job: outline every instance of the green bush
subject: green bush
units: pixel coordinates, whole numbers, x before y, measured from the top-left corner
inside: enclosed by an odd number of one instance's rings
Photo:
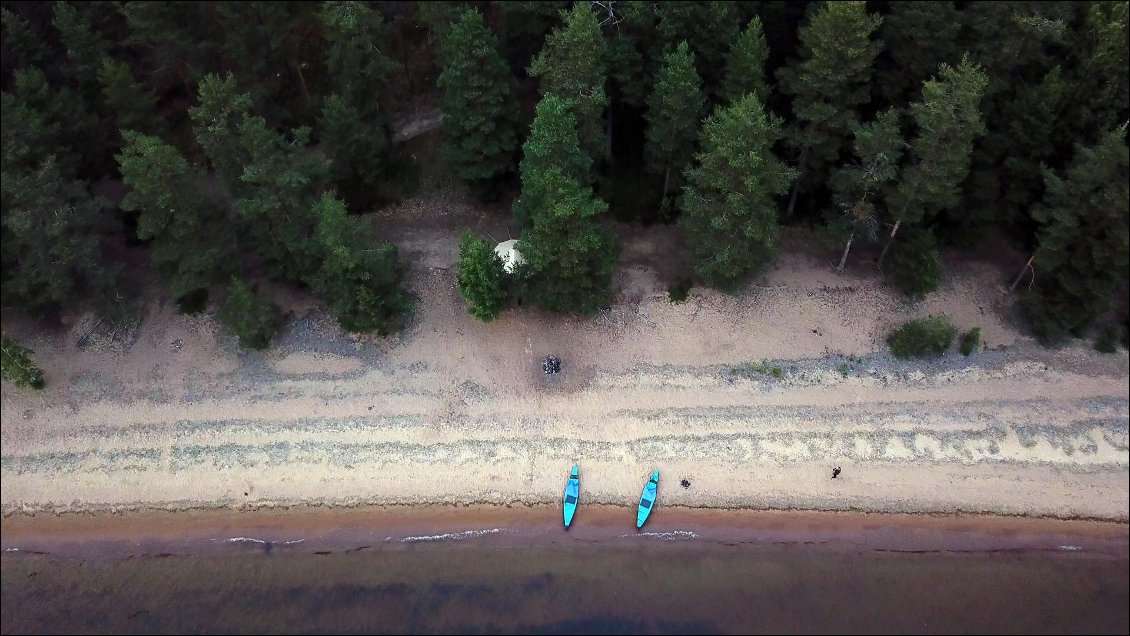
[[[209,295],[207,288],[200,288],[189,292],[177,299],[178,308],[181,313],[187,315],[194,315],[202,312],[206,308]]]
[[[980,327],[974,327],[962,335],[960,346],[961,353],[965,356],[969,356],[975,351],[980,349],[981,343],[981,331]]]
[[[0,361],[0,377],[11,382],[18,388],[30,387],[37,389],[43,389],[45,385],[43,371],[34,364],[29,355],[31,351],[19,345],[6,334],[1,334],[0,339],[0,350],[2,354]]]
[[[257,350],[267,348],[283,322],[281,313],[275,305],[255,292],[247,283],[234,278],[229,289],[226,302],[219,315],[220,320],[227,331],[237,338],[242,346]]]
[[[491,245],[468,230],[464,232],[461,239],[459,265],[457,278],[460,294],[468,303],[468,313],[484,322],[491,322],[506,307],[508,296],[504,263]]]
[[[936,239],[929,231],[910,231],[903,242],[895,244],[891,261],[886,270],[892,284],[910,298],[919,298],[937,289],[940,283],[942,271],[942,262]]]
[[[943,315],[908,321],[896,330],[888,337],[887,341],[894,356],[901,359],[916,357],[934,357],[942,355],[949,347],[957,332],[947,316]]]
[[[670,302],[676,304],[683,302],[689,297],[689,292],[692,286],[690,279],[683,279],[667,287],[667,291]]]

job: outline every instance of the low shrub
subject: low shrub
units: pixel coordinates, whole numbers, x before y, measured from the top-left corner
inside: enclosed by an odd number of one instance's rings
[[[961,353],[965,356],[969,356],[975,351],[979,350],[981,346],[981,331],[980,327],[974,327],[962,335],[960,346]]]
[[[941,315],[908,321],[892,333],[887,339],[892,354],[896,357],[902,359],[916,357],[934,357],[942,355],[949,347],[957,332],[947,315]]]

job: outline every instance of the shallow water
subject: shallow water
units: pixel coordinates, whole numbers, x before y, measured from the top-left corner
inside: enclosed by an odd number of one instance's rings
[[[272,540],[246,535],[187,540],[83,542],[36,549],[6,546],[2,561],[0,622],[3,632],[241,633],[262,632],[427,633],[755,633],[778,632],[871,633],[1126,633],[1130,624],[1130,587],[1125,547],[1016,538],[954,541],[920,540],[909,549],[900,540],[844,541],[831,534],[786,537],[713,532],[699,528],[594,536],[561,533],[535,534],[494,527],[381,537],[353,534]]]

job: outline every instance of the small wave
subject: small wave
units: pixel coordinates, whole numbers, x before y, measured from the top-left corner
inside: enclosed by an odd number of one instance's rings
[[[429,542],[451,540],[461,540],[473,537],[504,532],[500,527],[487,530],[471,530],[454,533],[447,533],[435,535],[417,536],[404,537],[399,541],[408,543],[415,542]]]
[[[233,537],[225,540],[226,542],[233,543],[246,543],[269,544],[290,545],[301,543],[305,541],[305,538],[301,539],[291,540],[279,542],[253,538],[249,537]]]
[[[6,548],[5,547],[4,552],[17,552],[21,550],[20,548],[16,548],[12,547],[14,548]]]
[[[1067,545],[1061,545],[1057,548],[1063,551],[1079,551],[1083,550],[1083,546]]]
[[[659,538],[670,540],[679,539],[697,539],[702,537],[693,531],[676,530],[665,532],[641,532],[621,535],[621,538],[637,536],[643,536]]]

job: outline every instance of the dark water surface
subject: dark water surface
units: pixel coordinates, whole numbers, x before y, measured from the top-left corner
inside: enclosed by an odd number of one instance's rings
[[[204,551],[183,545],[155,553],[150,546],[40,554],[21,548],[4,549],[0,625],[4,633],[173,633],[330,632],[340,633],[652,633],[685,634],[800,632],[848,633],[1128,633],[1130,590],[1126,550],[1100,551],[1067,544],[1051,548],[905,550],[816,542],[706,540],[692,533],[602,541],[524,542],[477,532],[328,550],[302,542],[275,545],[252,539],[229,538]]]

